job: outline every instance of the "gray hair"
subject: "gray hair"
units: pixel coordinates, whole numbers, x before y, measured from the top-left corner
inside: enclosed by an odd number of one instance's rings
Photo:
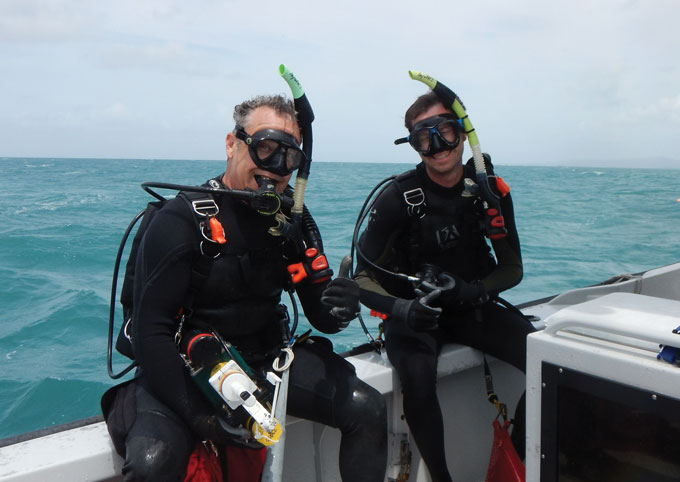
[[[288,117],[297,122],[296,112],[293,101],[281,95],[260,95],[239,104],[234,107],[233,118],[236,125],[245,126],[248,122],[248,118],[253,111],[260,107],[269,107],[275,110],[277,114]]]

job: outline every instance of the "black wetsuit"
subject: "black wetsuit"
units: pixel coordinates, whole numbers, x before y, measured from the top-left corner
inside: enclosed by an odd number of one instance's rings
[[[211,437],[201,423],[218,413],[199,390],[178,353],[175,337],[178,327],[177,314],[190,289],[191,271],[198,258],[200,238],[195,219],[184,200],[175,197],[158,213],[149,226],[141,244],[136,266],[132,337],[134,352],[139,365],[133,395],[115,397],[114,405],[136,403],[134,422],[126,428],[123,472],[126,480],[182,480],[189,456],[197,440]],[[269,367],[282,342],[280,297],[289,280],[282,238],[268,234],[268,228],[275,224],[273,217],[260,215],[233,197],[224,195],[215,198],[219,208],[218,218],[224,228],[227,241],[220,256],[213,260],[208,277],[195,297],[192,316],[185,322],[188,326],[208,324],[235,346],[252,367]],[[287,413],[341,429],[340,471],[344,481],[383,481],[386,461],[386,416],[384,400],[381,394],[357,378],[353,366],[333,352],[329,340],[319,337],[294,346],[295,357],[290,371]],[[326,283],[299,283],[296,290],[305,314],[314,327],[325,333],[337,333],[339,325],[319,299]]]
[[[416,442],[434,481],[451,481],[446,462],[441,408],[436,394],[436,372],[437,358],[443,344],[453,342],[475,347],[525,371],[526,335],[534,330],[533,326],[519,314],[492,302],[495,295],[519,283],[522,276],[522,263],[511,198],[509,194],[501,198],[501,207],[508,233],[506,237],[492,241],[495,260],[480,228],[480,202],[465,186],[463,179],[454,187],[446,188],[434,183],[426,174],[425,166],[421,162],[415,170],[401,175],[397,182],[389,183],[376,199],[366,229],[358,241],[362,254],[375,263],[391,271],[415,275],[427,264],[434,265],[469,282],[480,280],[492,300],[476,306],[455,303],[443,307],[438,329],[431,331],[415,331],[402,319],[388,317],[384,323],[386,348],[389,359],[397,370],[403,387],[405,415]],[[383,313],[392,314],[396,298],[411,299],[416,297],[413,286],[409,283],[372,268],[359,256],[356,280],[360,283],[362,304]],[[524,405],[522,397],[515,415],[515,436],[522,451],[524,431]],[[464,178],[475,180],[473,163],[469,162],[464,166]],[[408,207],[404,192],[410,200],[417,207]],[[420,204],[421,199],[419,187],[424,194],[424,203]]]

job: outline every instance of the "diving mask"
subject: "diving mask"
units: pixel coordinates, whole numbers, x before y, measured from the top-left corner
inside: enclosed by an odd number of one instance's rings
[[[457,147],[460,141],[461,125],[460,120],[452,114],[442,114],[424,119],[415,124],[411,130],[409,136],[395,140],[394,144],[402,144],[408,142],[416,151],[425,156],[432,156],[440,152],[453,149]]]
[[[235,136],[246,143],[252,159],[258,167],[267,171],[283,176],[289,175],[302,164],[306,158],[298,143],[293,136],[283,131],[272,129],[263,129],[251,135],[247,133],[242,126],[237,125],[235,129]]]

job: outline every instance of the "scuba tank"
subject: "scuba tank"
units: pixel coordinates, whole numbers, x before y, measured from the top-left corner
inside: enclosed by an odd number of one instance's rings
[[[233,426],[242,425],[249,430],[255,440],[266,447],[278,442],[283,432],[282,425],[273,415],[281,379],[272,372],[268,372],[265,379],[256,375],[234,347],[227,343],[215,332],[193,330],[183,336],[180,345],[180,350],[192,378],[210,402],[224,411],[227,422]],[[273,385],[274,396],[270,403],[271,388],[267,384]]]

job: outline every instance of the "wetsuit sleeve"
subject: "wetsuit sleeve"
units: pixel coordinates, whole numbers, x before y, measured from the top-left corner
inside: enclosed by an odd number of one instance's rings
[[[305,315],[312,326],[316,329],[327,334],[336,334],[347,326],[347,320],[340,320],[332,315],[329,306],[321,302],[321,298],[324,291],[328,286],[331,280],[329,279],[322,282],[313,283],[306,280],[296,285],[296,290]],[[323,251],[323,243],[316,224],[306,206],[305,207],[306,215],[310,217],[306,221],[307,226],[313,226],[313,235],[318,241],[321,251]]]
[[[134,290],[134,306],[132,339],[134,352],[142,373],[154,394],[190,425],[197,415],[207,415],[213,412],[189,376],[174,341],[179,322],[178,315],[182,301],[186,299],[191,279],[192,262],[197,253],[198,244],[195,223],[186,205],[181,201],[172,201],[161,210],[151,222],[141,244],[137,259]]]
[[[296,290],[306,317],[314,328],[326,334],[333,334],[338,333],[342,329],[337,319],[330,314],[330,310],[328,306],[321,303],[321,297],[330,280],[319,283],[305,283]]]
[[[321,302],[321,296],[328,285],[331,279],[322,282],[314,283],[308,281],[304,281],[295,287],[306,317],[312,326],[316,329],[327,334],[333,334],[337,333],[343,329],[338,319],[331,315],[329,307]],[[320,239],[316,224],[308,210],[307,213],[310,218],[309,223],[314,225],[315,236],[318,236],[321,247],[323,244]]]
[[[519,238],[517,231],[514,214],[514,209],[510,193],[501,198],[501,209],[508,234],[503,238],[491,241],[492,246],[496,257],[497,265],[495,269],[487,276],[481,280],[487,292],[492,296],[511,288],[519,283],[523,276],[523,268]]]
[[[366,259],[379,266],[394,270],[394,248],[399,236],[407,227],[408,215],[404,208],[404,203],[400,193],[395,184],[391,184],[380,193],[372,207],[368,223],[358,242],[357,267],[355,278],[361,289],[361,302],[366,306],[379,312],[388,314],[392,312],[397,297],[391,294],[383,286],[386,281],[386,275],[371,266]]]

